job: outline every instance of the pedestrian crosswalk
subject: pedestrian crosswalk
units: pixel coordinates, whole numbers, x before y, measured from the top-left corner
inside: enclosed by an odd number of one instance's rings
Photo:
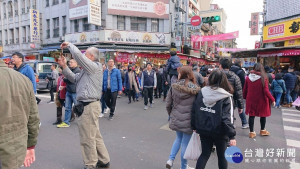
[[[293,108],[283,108],[282,111],[283,123],[285,134],[285,136],[287,144],[287,148],[290,148],[295,149],[296,154],[295,161],[296,162],[291,163],[290,166],[291,169],[299,169],[300,167],[300,111],[297,110]]]

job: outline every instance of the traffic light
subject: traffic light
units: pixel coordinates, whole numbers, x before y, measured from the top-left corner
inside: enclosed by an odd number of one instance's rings
[[[206,17],[202,17],[202,22],[205,23],[220,22],[221,20],[220,16],[218,15],[216,16]]]

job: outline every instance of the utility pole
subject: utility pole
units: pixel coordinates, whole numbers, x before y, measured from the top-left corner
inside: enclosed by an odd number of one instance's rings
[[[184,25],[184,33],[183,34],[184,38],[185,42],[184,40],[184,45],[188,45],[187,36],[187,34],[188,30],[187,32],[188,26],[187,28],[188,16],[189,4],[189,0],[185,0],[185,8],[186,6],[185,11],[185,22],[183,23],[186,23],[182,25]]]

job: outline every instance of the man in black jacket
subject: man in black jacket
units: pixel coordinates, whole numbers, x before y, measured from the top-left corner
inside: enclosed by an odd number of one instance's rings
[[[64,78],[64,82],[67,84],[66,91],[65,108],[65,119],[63,123],[56,126],[59,128],[65,127],[69,127],[70,125],[70,121],[73,121],[75,117],[72,113],[72,105],[77,103],[76,98],[76,84],[71,82],[66,78]],[[75,74],[80,73],[81,71],[78,66],[76,60],[72,59],[69,62],[69,67],[71,71]],[[72,119],[71,117],[72,116]]]
[[[234,102],[234,106],[238,108],[238,112],[242,122],[242,128],[245,129],[249,127],[246,117],[245,112],[242,110],[244,109],[243,96],[242,86],[240,78],[233,72],[228,69],[231,67],[231,60],[227,58],[222,58],[220,61],[220,68],[226,75],[228,80],[232,86],[234,90],[233,96]]]

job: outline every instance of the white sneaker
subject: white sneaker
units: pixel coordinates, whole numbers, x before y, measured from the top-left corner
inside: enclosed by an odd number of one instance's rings
[[[171,160],[169,159],[166,164],[166,168],[171,169],[173,165],[173,160]]]
[[[105,115],[103,113],[100,113],[99,118],[101,118]]]
[[[148,106],[146,106],[145,105],[144,110],[147,110],[148,108]]]
[[[110,112],[110,108],[106,108],[104,112],[104,114],[106,114]]]
[[[194,168],[193,168],[187,165],[186,169],[196,169]]]

